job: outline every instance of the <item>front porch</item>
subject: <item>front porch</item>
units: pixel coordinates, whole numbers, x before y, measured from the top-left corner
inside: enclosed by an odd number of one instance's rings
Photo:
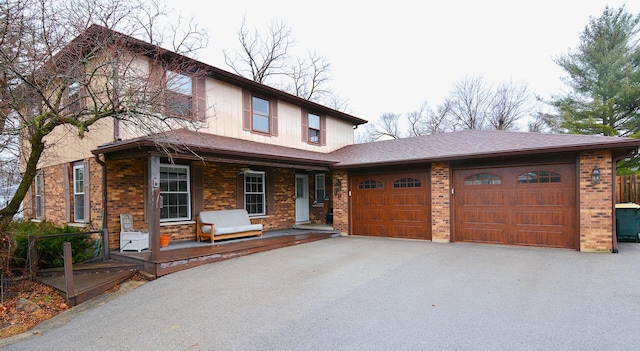
[[[327,225],[314,225],[312,226],[297,226],[291,229],[265,231],[261,237],[254,237],[217,241],[213,243],[192,241],[173,241],[166,247],[161,248],[157,258],[153,259],[150,251],[136,252],[126,252],[110,251],[110,258],[120,261],[143,266],[140,273],[151,279],[201,265],[274,249],[306,243],[339,236],[340,232]]]

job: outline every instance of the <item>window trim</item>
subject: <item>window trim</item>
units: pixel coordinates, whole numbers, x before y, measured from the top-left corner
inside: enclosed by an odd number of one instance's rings
[[[191,171],[189,165],[182,165],[161,163],[159,169],[161,174],[163,169],[167,169],[171,170],[182,169],[186,170],[186,191],[162,191],[162,177],[160,177],[160,195],[162,199],[162,193],[167,194],[186,194],[187,196],[186,202],[187,212],[185,217],[174,217],[162,218],[162,210],[160,210],[160,222],[191,221],[191,213],[192,207],[191,200],[192,196],[191,191]],[[164,205],[164,200],[162,200],[160,204],[160,208],[162,209]]]
[[[315,200],[317,204],[324,204],[326,196],[327,196],[326,189],[325,180],[326,182],[326,177],[325,173],[317,173],[314,177],[314,188]],[[319,191],[322,191],[323,196],[319,196]]]
[[[266,211],[266,172],[262,171],[248,171],[244,173],[243,187],[244,191],[244,207],[247,211],[250,217],[259,216],[264,216],[267,214]],[[262,188],[262,192],[247,192],[247,179],[249,175],[254,176],[259,175],[261,179]],[[247,199],[247,195],[261,195],[262,201],[262,209],[260,213],[252,213],[247,206],[251,205]]]
[[[85,206],[87,205],[85,199],[85,191],[86,171],[83,163],[78,164],[74,164],[72,173],[73,187],[73,221],[77,223],[85,223],[86,220],[85,215]],[[78,180],[76,171],[81,171],[82,175],[81,185],[78,191]],[[82,199],[82,208],[80,211],[78,207],[79,203],[79,199]]]

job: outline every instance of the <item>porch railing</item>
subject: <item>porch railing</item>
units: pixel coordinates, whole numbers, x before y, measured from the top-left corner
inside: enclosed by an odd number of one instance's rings
[[[93,258],[85,262],[103,261],[107,259],[109,254],[108,251],[108,245],[106,245],[108,238],[106,229],[101,230],[85,232],[56,234],[39,236],[28,235],[28,243],[27,264],[29,272],[29,276],[33,279],[36,274],[38,266],[38,252],[37,245],[38,241],[54,238],[99,234],[99,236],[94,247],[94,253]]]

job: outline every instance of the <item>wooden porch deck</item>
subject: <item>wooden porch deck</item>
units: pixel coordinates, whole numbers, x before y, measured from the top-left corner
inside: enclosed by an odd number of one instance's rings
[[[158,260],[153,261],[151,257],[151,253],[147,251],[139,252],[110,252],[111,258],[123,262],[142,265],[142,272],[152,279],[157,277],[205,264],[265,251],[335,237],[340,235],[339,231],[331,230],[324,228],[315,228],[313,229],[293,229],[270,231],[264,232],[262,236],[238,239],[232,239],[213,243],[192,241],[174,242],[161,249]]]
[[[99,295],[130,278],[137,272],[150,279],[201,265],[274,249],[306,243],[338,236],[340,231],[334,231],[331,227],[316,227],[306,229],[290,229],[264,232],[261,237],[244,238],[210,243],[191,241],[186,241],[170,243],[168,247],[162,248],[158,260],[152,261],[150,251],[136,252],[110,252],[110,260],[99,262],[73,265],[74,291],[72,296],[67,293],[63,269],[44,270],[38,271],[38,280],[55,288],[67,296],[68,303],[72,306],[81,303]]]

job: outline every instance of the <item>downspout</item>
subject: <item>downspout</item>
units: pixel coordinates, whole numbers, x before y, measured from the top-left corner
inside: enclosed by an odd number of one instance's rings
[[[98,154],[95,154],[94,157],[95,161],[101,166],[102,172],[102,188],[101,209],[102,215],[101,226],[101,230],[103,233],[103,259],[105,260],[109,258],[109,250],[108,235],[108,231],[105,230],[107,214],[106,202],[107,198],[107,193],[106,166],[106,162],[101,160]]]
[[[612,158],[612,200],[613,198],[612,205],[613,221],[612,249],[612,253],[618,253],[617,237],[616,218],[615,200],[616,198],[616,184],[617,162],[629,157],[630,156],[635,156],[638,150],[634,150],[630,155],[616,157]]]

